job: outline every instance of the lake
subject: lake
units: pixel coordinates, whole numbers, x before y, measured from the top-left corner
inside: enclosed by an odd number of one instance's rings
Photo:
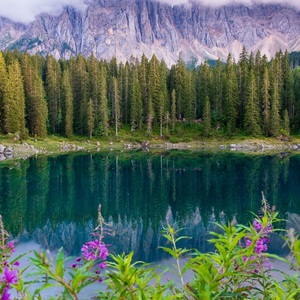
[[[276,206],[280,213],[280,217],[297,219],[300,212],[300,155],[284,153],[273,155],[265,155],[233,153],[210,153],[185,151],[169,151],[153,154],[141,152],[80,154],[74,153],[53,157],[48,156],[15,161],[7,161],[0,164],[0,210],[7,230],[22,243],[32,243],[53,250],[63,247],[68,254],[75,255],[79,253],[82,244],[90,238],[90,234],[97,223],[97,207],[101,203],[103,216],[110,225],[111,235],[107,235],[104,241],[110,245],[110,252],[127,253],[134,250],[136,259],[147,261],[158,261],[168,256],[157,247],[165,242],[160,234],[167,215],[183,229],[182,234],[193,237],[183,242],[185,246],[207,251],[212,249],[207,242],[209,231],[217,229],[214,221],[226,222],[235,219],[240,223],[246,224],[254,218],[250,212],[258,213],[261,205],[261,192],[263,191],[271,206]],[[270,250],[279,254],[284,252],[279,238],[273,237]]]

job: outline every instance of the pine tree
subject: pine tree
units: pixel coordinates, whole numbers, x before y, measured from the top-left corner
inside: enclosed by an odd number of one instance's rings
[[[3,112],[4,105],[3,100],[6,87],[7,76],[6,65],[2,52],[0,52],[0,132],[4,132],[4,110]]]
[[[215,110],[217,117],[217,118],[221,118],[223,114],[223,99],[224,89],[223,85],[224,80],[223,76],[223,65],[220,59],[219,58],[216,65],[213,69],[212,85],[211,102],[212,110]]]
[[[176,110],[177,112],[176,105],[176,93],[175,89],[172,90],[171,99],[171,118],[172,126],[172,130],[173,132],[175,128],[176,116]]]
[[[73,97],[70,79],[69,69],[65,69],[62,74],[61,91],[62,113],[62,130],[65,135],[70,139],[73,135]]]
[[[148,110],[147,108],[148,113],[147,118],[147,131],[148,135],[151,135],[153,126],[154,112],[152,99],[153,98],[149,97],[148,102]]]
[[[121,116],[122,122],[127,123],[129,122],[130,118],[130,82],[132,81],[130,69],[130,66],[128,62],[126,62],[124,67],[121,63],[120,66],[120,71],[118,72],[122,73],[122,79],[120,83],[121,106]],[[132,68],[137,68],[134,66],[132,66]]]
[[[174,84],[174,88],[176,92],[176,101],[177,115],[179,119],[183,119],[184,115],[184,104],[185,98],[183,97],[187,94],[186,91],[186,79],[187,75],[186,66],[181,56],[180,56],[178,61],[176,65],[174,67],[174,79],[173,77]]]
[[[249,74],[248,84],[247,91],[247,100],[245,106],[245,113],[244,126],[246,130],[249,134],[253,136],[257,136],[261,134],[261,129],[259,124],[260,122],[260,117],[258,103],[256,86],[256,82],[254,74],[254,70],[252,69]]]
[[[198,72],[197,85],[197,106],[198,114],[199,116],[203,115],[204,108],[206,103],[206,97],[211,97],[212,74],[212,72],[210,66],[209,66],[207,61],[206,61],[202,64],[201,64]]]
[[[25,97],[23,83],[23,79],[21,73],[21,69],[18,61],[16,59],[12,64],[8,66],[8,75],[6,83],[6,87],[3,100],[4,106],[4,127],[5,133],[19,133],[21,138],[25,138]]]
[[[148,115],[148,106],[149,108],[148,101],[148,74],[149,64],[148,60],[144,54],[143,54],[141,59],[141,63],[139,67],[139,78],[142,96],[143,106],[143,117],[149,116]]]
[[[167,66],[163,59],[160,65],[160,87],[159,102],[158,107],[159,105],[158,112],[160,127],[160,135],[162,138],[163,134],[163,127],[165,116],[167,109],[167,102],[168,94],[166,80],[167,82]]]
[[[211,132],[211,107],[210,102],[208,97],[207,95],[205,102],[203,114],[204,133],[205,136],[209,137]]]
[[[120,99],[119,95],[118,82],[116,77],[113,77],[112,80],[112,95],[113,111],[113,115],[115,127],[115,136],[118,137],[118,130],[120,126]]]
[[[74,125],[74,129],[75,133],[80,134],[85,134],[87,131],[86,117],[87,113],[88,91],[88,76],[86,62],[85,58],[80,55],[78,55],[70,71],[71,71],[73,91],[74,103],[73,107]]]
[[[148,92],[149,102],[151,98],[151,100],[153,104],[152,109],[153,116],[152,114],[154,124],[156,124],[157,123],[159,118],[160,110],[161,109],[163,104],[160,105],[161,98],[160,91],[161,93],[160,69],[159,62],[156,56],[154,54],[150,60],[149,67],[148,88]],[[148,114],[150,113],[148,109]]]
[[[45,90],[48,103],[48,109],[50,128],[51,132],[55,134],[58,130],[60,126],[61,119],[61,115],[60,98],[61,97],[60,92],[61,72],[60,65],[54,58],[51,54],[46,60],[46,86]]]
[[[287,109],[286,108],[284,113],[283,120],[283,126],[282,126],[285,133],[285,134],[290,135],[290,125],[289,114]]]
[[[196,110],[196,87],[195,70],[187,72],[186,80],[185,86],[186,86],[184,97],[184,112],[185,118],[189,121],[190,125],[193,119],[194,120],[196,116],[195,114]]]
[[[92,53],[87,62],[88,77],[89,85],[89,93],[88,93],[93,102],[94,112],[94,118],[95,118],[94,122],[94,126],[97,128],[99,125],[99,118],[100,98],[100,69],[98,60],[95,57],[93,53]]]
[[[94,107],[94,103],[92,98],[90,98],[88,102],[87,113],[87,130],[90,138],[92,138],[93,132],[94,132],[95,120]]]
[[[99,122],[98,129],[101,124],[101,127],[103,134],[107,136],[108,135],[109,127],[109,113],[108,108],[107,87],[107,72],[105,66],[102,64],[100,68],[100,99],[99,106],[100,104],[99,111],[99,118],[100,124]]]
[[[40,69],[35,68],[32,60],[28,53],[23,54],[21,59],[22,65],[22,72],[24,80],[25,96],[26,118],[26,124],[30,134],[34,136],[45,137],[47,134],[47,128],[46,126],[48,114],[47,104],[45,98],[45,93],[42,79],[40,76],[41,74]]]
[[[233,134],[236,129],[236,128],[238,113],[239,102],[238,97],[238,84],[234,67],[231,54],[229,54],[227,59],[227,63],[225,69],[226,74],[225,87],[224,107],[225,115],[226,127],[228,134]]]
[[[133,78],[131,94],[131,132],[135,131],[137,128],[140,129],[142,128],[142,95],[138,78],[137,70],[133,70]]]
[[[266,56],[265,55],[262,59],[261,66],[261,79],[260,81],[261,85],[260,92],[259,94],[261,99],[262,117],[262,127],[265,135],[269,137],[270,131],[270,86],[269,73]]]
[[[239,112],[238,116],[239,122],[239,126],[243,127],[242,126],[243,115],[244,115],[245,104],[247,100],[247,93],[248,81],[249,75],[248,77],[249,67],[249,59],[247,51],[245,47],[246,46],[244,46],[241,53],[240,53],[238,65],[238,75],[239,103],[240,103],[239,108]]]
[[[270,118],[270,133],[272,136],[276,136],[279,134],[280,124],[280,113],[279,115],[280,107],[279,85],[279,76],[280,72],[279,67],[279,60],[276,59],[271,61],[271,72],[272,76],[270,90],[271,94],[271,98],[270,105],[271,103]]]
[[[298,67],[293,70],[293,89],[295,97],[295,117],[293,121],[292,126],[293,130],[297,129],[295,128],[300,128],[300,67]]]
[[[294,91],[293,93],[292,71],[290,70],[289,54],[287,50],[286,51],[282,58],[282,87],[281,94],[282,106],[281,108],[283,112],[287,109],[289,114],[289,116],[292,120],[294,118],[295,114]]]

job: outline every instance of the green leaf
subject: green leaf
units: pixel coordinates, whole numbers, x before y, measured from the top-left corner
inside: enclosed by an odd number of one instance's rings
[[[61,278],[65,277],[64,276],[64,257],[63,248],[60,248],[57,254],[56,259],[56,263],[55,274]]]

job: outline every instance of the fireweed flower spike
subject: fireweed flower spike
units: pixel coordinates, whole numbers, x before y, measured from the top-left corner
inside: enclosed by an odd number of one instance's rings
[[[9,288],[11,284],[16,284],[18,280],[18,271],[16,270],[11,270],[6,266],[4,269],[4,270],[3,274],[1,278],[1,282],[5,284],[6,284]]]
[[[10,294],[8,293],[9,289],[9,287],[5,287],[2,294],[1,299],[2,300],[10,300],[11,298],[10,299]]]

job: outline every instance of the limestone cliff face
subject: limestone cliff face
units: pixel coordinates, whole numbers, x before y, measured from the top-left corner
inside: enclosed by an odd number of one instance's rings
[[[300,13],[292,8],[279,5],[261,5],[251,6],[239,5],[216,8],[205,7],[197,3],[190,2],[189,4],[172,6],[151,0],[90,0],[85,11],[78,11],[71,7],[66,7],[60,15],[52,16],[45,14],[37,16],[36,20],[28,25],[17,24],[0,17],[0,49],[16,48],[32,53],[51,54],[57,58],[67,58],[80,53],[85,56],[89,56],[93,52],[97,58],[109,59],[113,56],[122,61],[129,59],[131,55],[140,57],[144,52],[149,58],[154,52],[160,59],[164,58],[169,65],[175,62],[180,54],[187,60],[195,57],[201,61],[208,58],[215,59],[219,57],[224,60],[230,51],[236,59],[244,44],[250,52],[260,50],[269,57],[279,50],[300,51]]]

